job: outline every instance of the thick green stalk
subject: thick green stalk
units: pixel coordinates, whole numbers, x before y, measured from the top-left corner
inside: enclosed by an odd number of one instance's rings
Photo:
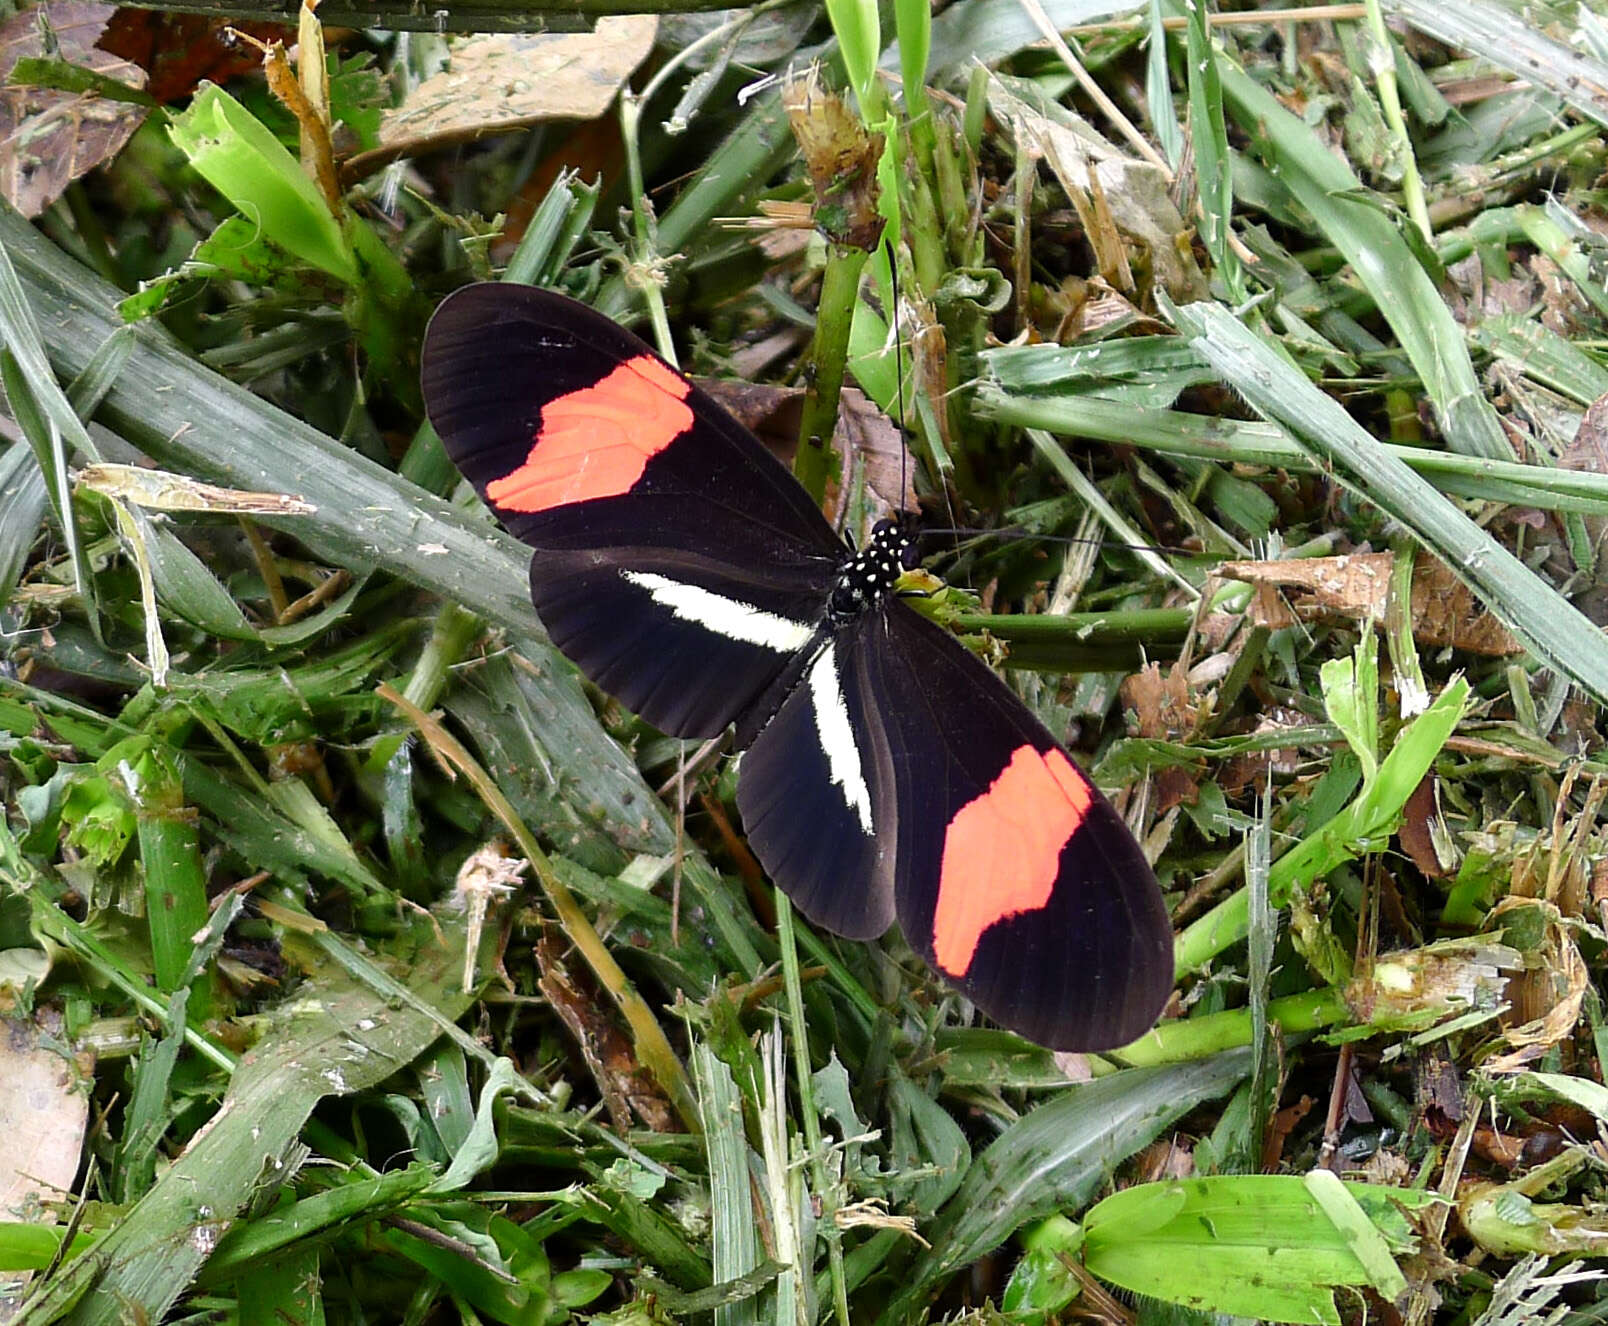
[[[1252,1011],[1247,1007],[1160,1024],[1144,1036],[1110,1056],[1126,1067],[1144,1067],[1205,1058],[1226,1049],[1249,1045],[1252,1038]],[[1352,1014],[1342,992],[1333,986],[1269,1001],[1266,1009],[1267,1021],[1288,1036],[1352,1021]]]
[[[1326,469],[1275,423],[1239,421],[1121,403],[1089,396],[1030,396],[1013,394],[985,381],[972,399],[973,415],[1065,435],[1127,444],[1167,454],[1310,473],[1323,473]],[[1380,443],[1381,452],[1424,477],[1449,496],[1608,516],[1608,475]]]
[[[209,914],[196,811],[185,803],[180,775],[160,746],[150,746],[141,756],[122,766],[124,783],[133,798],[145,887],[146,915],[157,987],[167,994],[180,989],[192,953],[194,936],[206,926]],[[188,1006],[188,1017],[200,1023],[211,1015],[213,999],[204,974],[195,980]]]
[[[818,504],[822,501],[835,467],[835,455],[831,446],[846,365],[853,309],[858,297],[859,279],[868,256],[864,249],[838,244],[829,245],[810,360],[811,372],[802,407],[798,447],[793,472]]]

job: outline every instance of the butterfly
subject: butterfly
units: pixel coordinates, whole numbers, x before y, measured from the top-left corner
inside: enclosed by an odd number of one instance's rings
[[[819,927],[854,941],[876,938],[897,920],[911,948],[995,1021],[1050,1049],[1102,1050],[1132,1042],[1155,1022],[1173,987],[1172,932],[1155,875],[1120,816],[1030,711],[978,658],[897,596],[894,582],[917,562],[916,532],[908,518],[880,522],[860,550],[846,544],[786,468],[705,392],[607,317],[557,292],[488,282],[459,289],[440,304],[425,334],[420,378],[428,415],[454,463],[511,533],[532,547],[532,602],[553,643],[589,679],[660,730],[685,739],[716,736],[732,726],[741,755],[736,801],[750,846],[776,885]]]

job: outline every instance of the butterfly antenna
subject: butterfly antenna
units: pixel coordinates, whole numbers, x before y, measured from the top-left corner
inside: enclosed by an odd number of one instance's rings
[[[1059,535],[1021,528],[941,527],[926,526],[922,532],[930,536],[960,539],[983,538],[1002,541],[1030,541],[1062,545],[1091,545],[1104,548],[1165,555],[1190,556],[1200,555],[1201,550],[1169,545],[1134,543],[1109,539]]]

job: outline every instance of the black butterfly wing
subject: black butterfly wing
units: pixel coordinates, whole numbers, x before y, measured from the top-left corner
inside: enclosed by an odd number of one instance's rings
[[[420,376],[428,412],[451,458],[512,533],[533,546],[532,599],[554,643],[592,679],[660,729],[681,736],[713,736],[759,700],[818,628],[844,546],[789,472],[714,401],[614,322],[564,295],[523,286],[489,283],[465,288],[443,300],[426,333]]]
[[[782,704],[741,758],[737,802],[748,841],[776,885],[815,923],[842,937],[864,940],[881,936],[893,922],[897,824],[892,755],[879,721],[867,641],[876,626],[876,614],[865,614],[837,631],[824,630],[819,646],[801,658],[796,679]]]
[[[1051,1049],[1099,1050],[1127,1044],[1151,1028],[1173,985],[1173,942],[1169,920],[1154,874],[1120,816],[1013,693],[950,635],[894,599],[876,614],[860,648],[866,687],[889,752],[897,826],[895,900],[898,919],[910,945],[996,1021]]]

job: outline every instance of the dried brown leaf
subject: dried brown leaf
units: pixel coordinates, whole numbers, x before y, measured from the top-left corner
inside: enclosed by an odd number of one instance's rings
[[[148,112],[142,107],[93,95],[9,84],[0,88],[0,194],[26,217],[37,217],[64,192],[68,185],[120,151]],[[113,6],[68,0],[21,13],[0,25],[0,83],[9,78],[18,60],[51,54],[140,90],[147,76],[141,68],[94,46],[115,11]],[[42,26],[47,24],[57,46],[49,51]]]
[[[317,507],[295,495],[222,488],[169,472],[119,464],[106,463],[85,466],[77,472],[77,485],[149,509],[169,511],[203,511],[281,516],[314,514]]]
[[[1451,872],[1452,862],[1443,862],[1436,846],[1436,822],[1440,814],[1434,775],[1426,775],[1407,800],[1398,837],[1403,849],[1427,878],[1446,878]]]
[[[1150,739],[1177,740],[1192,734],[1198,726],[1203,704],[1191,694],[1187,667],[1181,661],[1171,664],[1164,673],[1158,663],[1151,663],[1122,681],[1121,694],[1124,705],[1134,710],[1137,734]]]
[[[0,1134],[6,1141],[0,1148],[0,1209],[11,1219],[38,1217],[37,1202],[68,1198],[79,1166],[87,1123],[89,1097],[80,1085],[91,1069],[61,1052],[63,1034],[58,1015],[41,1010],[34,1022],[8,1020],[6,1034],[0,1037]]]
[[[1274,628],[1293,624],[1293,620],[1337,616],[1354,620],[1383,619],[1387,605],[1393,554],[1375,553],[1281,560],[1228,562],[1219,567],[1219,574],[1274,592],[1252,596],[1252,621]]]
[[[674,1110],[647,1070],[635,1056],[629,1038],[615,1025],[586,968],[573,966],[566,959],[566,945],[552,933],[543,935],[534,949],[541,974],[538,983],[541,992],[571,1032],[601,1094],[615,1128],[623,1134],[631,1129],[633,1113],[649,1129],[659,1132],[676,1131],[679,1126]]]
[[[1503,914],[1519,909],[1540,909],[1545,924],[1538,951],[1532,952],[1524,970],[1509,980],[1507,995],[1511,1008],[1504,1020],[1506,1038],[1515,1049],[1488,1061],[1484,1066],[1489,1073],[1507,1073],[1522,1070],[1571,1035],[1578,1020],[1590,980],[1587,967],[1558,910],[1542,900],[1508,896],[1491,909],[1490,919],[1498,924]]]
[[[282,24],[219,19],[199,14],[164,12],[126,7],[117,9],[97,44],[101,49],[144,68],[150,78],[145,90],[162,105],[191,96],[202,79],[220,83],[254,70],[261,64],[257,50],[237,40],[236,33],[265,40],[291,40],[294,29]]]
[[[589,121],[607,112],[625,81],[652,50],[658,23],[653,15],[622,15],[599,18],[594,32],[476,36],[453,43],[449,67],[418,85],[402,105],[382,116],[378,148],[348,162],[347,175],[365,173],[388,161],[555,120]]]
[[[1472,653],[1500,657],[1522,652],[1522,646],[1440,559],[1421,551],[1414,561],[1412,592],[1412,617],[1415,641],[1433,647],[1451,647]]]
[[[989,83],[989,105],[1014,137],[1044,159],[1080,213],[1087,207],[1099,230],[1109,225],[1132,247],[1145,253],[1158,285],[1179,303],[1205,298],[1207,283],[1187,246],[1177,241],[1189,228],[1169,195],[1167,173],[1150,162],[1128,156],[1070,111],[1057,107],[1054,119],[1017,94],[1001,79],[993,76]],[[1098,205],[1090,192],[1092,180],[1099,193]]]
[[[1339,618],[1354,621],[1384,621],[1388,609],[1393,553],[1357,553],[1331,557],[1225,563],[1218,569],[1221,575],[1249,583],[1257,588],[1246,611],[1253,623],[1275,629],[1303,621]],[[1520,646],[1499,622],[1440,560],[1422,551],[1415,557],[1412,587],[1412,617],[1414,640],[1427,647],[1449,647],[1497,657],[1520,652]]]

